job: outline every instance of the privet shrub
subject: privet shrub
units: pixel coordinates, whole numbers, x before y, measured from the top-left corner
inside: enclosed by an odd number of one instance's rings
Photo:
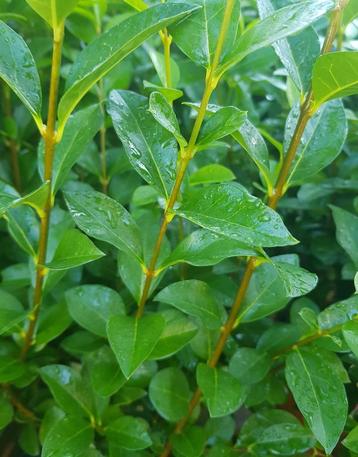
[[[353,280],[358,266],[358,178],[356,98],[358,91],[357,0],[194,0],[142,1],[66,0],[2,0],[0,11],[0,72],[2,87],[0,214],[1,218],[0,351],[0,456],[87,457],[174,457],[353,456],[358,456],[357,400],[358,302]]]

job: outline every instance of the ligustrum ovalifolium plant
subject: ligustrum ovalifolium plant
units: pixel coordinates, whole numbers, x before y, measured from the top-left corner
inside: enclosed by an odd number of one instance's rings
[[[0,0],[0,457],[189,457],[358,456],[358,50],[358,0]]]

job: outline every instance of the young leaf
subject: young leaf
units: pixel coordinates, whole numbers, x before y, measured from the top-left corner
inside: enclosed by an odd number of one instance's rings
[[[229,182],[235,180],[236,178],[233,172],[228,168],[222,165],[218,164],[211,164],[203,167],[191,174],[190,179],[190,185],[209,184],[225,182]]]
[[[221,73],[227,71],[228,69],[242,60],[248,55],[262,48],[270,45],[277,41],[294,34],[304,29],[325,14],[336,5],[332,0],[318,0],[313,3],[307,0],[298,2],[282,8],[272,14],[246,30],[238,39],[231,53],[227,55],[220,69]]]
[[[170,367],[159,371],[152,379],[149,386],[149,398],[158,413],[165,419],[171,422],[176,422],[187,414],[191,395],[187,379],[182,371],[176,367]]]
[[[196,335],[198,328],[194,323],[179,312],[173,309],[169,309],[161,312],[161,314],[164,318],[166,322],[164,330],[162,334],[150,356],[150,359],[160,359],[176,353],[190,341]]]
[[[219,35],[224,16],[226,4],[226,0],[193,0],[192,3],[202,7],[185,21],[170,27],[170,32],[173,37],[176,44],[192,61],[207,68],[211,65],[217,45]],[[232,49],[235,43],[237,37],[240,14],[240,4],[239,0],[235,0],[232,12],[223,50],[221,55],[223,59]],[[170,0],[170,3],[174,3],[178,0]]]
[[[187,280],[171,284],[158,293],[154,300],[162,302],[173,306],[186,314],[200,318],[207,327],[211,328],[217,328],[221,326],[223,317],[222,309],[220,307],[211,289],[205,282],[197,280]]]
[[[142,419],[129,416],[123,416],[109,423],[105,429],[105,433],[110,443],[113,443],[116,447],[132,450],[142,450],[152,445],[152,441],[148,433],[148,424]]]
[[[27,314],[24,309],[21,303],[17,299],[9,293],[4,290],[0,289],[0,335],[6,332],[26,318]]]
[[[0,20],[0,47],[1,51],[0,58],[0,76],[11,88],[29,110],[39,128],[42,128],[41,110],[42,104],[42,95],[39,75],[36,66],[34,59],[28,47],[23,39],[14,31]]]
[[[50,429],[43,444],[41,457],[63,457],[64,455],[79,456],[84,457],[83,453],[88,456],[91,449],[89,449],[94,437],[94,433],[90,423],[77,416],[69,416],[61,419]]]
[[[250,195],[244,187],[237,183],[226,183],[217,185],[211,185],[201,189],[192,189],[184,195],[183,203],[175,212],[179,215],[199,225],[204,228],[232,239],[243,242],[249,246],[262,247],[284,246],[297,243],[295,239],[291,236],[277,213],[263,204],[260,200]]]
[[[341,208],[335,206],[331,206],[333,216],[336,227],[336,233],[337,241],[346,252],[350,256],[356,267],[358,267],[358,217],[355,215]]]
[[[358,93],[358,57],[357,52],[335,52],[325,54],[319,57],[314,67],[312,82],[315,106],[318,107],[328,101],[336,98],[340,98],[356,94]]]
[[[104,346],[97,351],[90,353],[87,360],[90,366],[90,375],[93,388],[97,394],[103,397],[108,397],[114,394],[125,384],[126,380],[118,365],[117,361],[113,353],[108,346]]]
[[[237,350],[230,361],[229,368],[229,372],[243,384],[254,384],[261,381],[267,374],[272,364],[272,359],[265,353],[253,348],[248,348],[242,347]]]
[[[136,170],[149,184],[154,186],[163,196],[167,198],[171,191],[175,178],[177,158],[177,148],[176,141],[169,132],[156,121],[148,110],[148,102],[147,98],[129,91],[112,91],[110,95],[108,112],[111,115],[114,127],[125,149],[131,163]]]
[[[204,364],[199,364],[196,373],[197,381],[199,386],[202,391],[210,413],[210,417],[222,417],[233,413],[240,407],[244,400],[245,396],[245,392],[240,382],[228,372],[221,368],[212,368]]]
[[[252,256],[258,254],[255,250],[238,241],[227,238],[205,230],[197,230],[188,235],[174,250],[161,266],[163,269],[171,265],[183,262],[196,266],[209,266],[214,265],[229,257]]]
[[[137,369],[150,355],[160,338],[165,326],[165,322],[162,316],[158,315],[149,315],[139,318],[124,316],[114,316],[110,318],[107,327],[108,338],[113,351],[115,354],[122,371],[128,380]]]
[[[124,306],[121,296],[115,291],[107,287],[100,285],[82,285],[66,291],[65,295],[68,308],[71,316],[80,326],[97,335],[104,337],[106,336],[106,326],[111,316],[122,315],[126,312]]]
[[[135,222],[125,208],[116,201],[101,193],[93,191],[94,192],[66,192],[65,196],[68,207],[73,218],[78,227],[88,235],[97,239],[108,242],[119,249],[130,253],[140,260],[142,254],[139,230]]]
[[[56,29],[63,23],[67,16],[71,14],[76,7],[79,0],[50,0],[52,1],[44,0],[26,0],[29,5],[54,29]]]
[[[58,132],[62,132],[69,116],[82,98],[95,84],[131,52],[152,35],[167,26],[190,15],[197,7],[184,4],[159,4],[144,11],[131,16],[101,35],[96,39],[80,53],[70,71],[67,82],[67,90],[60,101],[58,110],[59,122]]]
[[[246,120],[246,112],[242,111],[235,107],[227,106],[218,109],[215,113],[210,116],[208,120],[204,125],[199,136],[197,144],[200,150],[204,148],[215,141],[227,136],[240,129]]]
[[[312,27],[309,27],[300,33],[279,41],[273,44],[276,53],[285,67],[288,73],[301,93],[305,93],[308,89],[310,84],[313,66],[320,53],[320,45],[318,35]],[[258,7],[261,19],[263,19],[275,12],[277,1],[273,0],[258,0]]]
[[[172,134],[176,139],[178,143],[181,147],[185,147],[187,143],[186,139],[181,135],[179,124],[174,111],[172,107],[168,102],[166,98],[159,92],[154,92],[150,95],[149,102],[149,110],[158,123]]]
[[[88,237],[78,230],[74,229],[70,229],[64,233],[57,248],[53,258],[50,262],[45,266],[51,270],[65,270],[77,267],[101,258],[105,255],[102,251],[100,251]]]
[[[354,319],[354,321],[347,322],[343,327],[343,335],[345,339],[346,342],[351,350],[355,355],[358,359],[358,321]]]
[[[57,364],[59,365],[48,365],[40,368],[40,375],[42,379],[48,386],[58,405],[66,412],[71,415],[78,416],[91,416],[91,408],[89,396],[78,372],[67,366]]]
[[[325,449],[326,453],[329,455],[336,445],[345,425],[347,414],[347,399],[343,383],[336,370],[332,369],[332,365],[336,362],[336,355],[322,350],[307,348],[297,348],[287,357],[285,373],[288,385],[301,412],[317,439]]]
[[[306,181],[308,177],[313,176],[326,167],[339,155],[346,139],[347,133],[347,122],[344,108],[341,101],[336,100],[328,103],[321,107],[309,121],[304,132],[296,155],[296,159],[293,164],[289,181],[291,185]],[[299,116],[299,107],[296,105],[291,111],[286,122],[284,148],[286,154]]]

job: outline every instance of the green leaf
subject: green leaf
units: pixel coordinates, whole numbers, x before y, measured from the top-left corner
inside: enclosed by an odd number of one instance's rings
[[[350,450],[355,453],[358,453],[358,424],[354,429],[350,431],[350,432],[347,436],[343,441],[344,446]]]
[[[8,383],[13,382],[17,380],[23,376],[26,372],[26,366],[20,361],[16,358],[14,354],[10,355],[0,355],[0,382],[5,384]]]
[[[157,412],[166,420],[172,422],[176,422],[187,414],[191,395],[187,379],[182,371],[176,367],[170,367],[159,371],[152,379],[149,386],[149,398]]]
[[[167,198],[170,193],[174,183],[176,171],[177,157],[177,146],[175,138],[163,127],[156,121],[148,110],[148,99],[131,91],[112,91],[110,95],[108,112],[112,118],[113,125],[124,147],[131,164],[148,184],[153,185],[161,194]]]
[[[42,95],[39,75],[36,66],[34,59],[28,47],[23,39],[14,31],[0,20],[0,47],[1,51],[0,58],[0,76],[10,87],[25,105],[32,115],[36,123],[40,130],[42,129],[41,108],[42,108]]]
[[[26,0],[33,10],[35,10],[53,29],[57,29],[73,11],[76,7],[79,0],[50,0],[52,1],[44,0]]]
[[[134,317],[124,316],[114,316],[110,318],[107,327],[108,338],[113,351],[115,354],[122,371],[128,380],[137,369],[150,355],[159,340],[164,329],[165,323],[164,319],[159,315],[148,315],[139,319]]]
[[[54,156],[52,185],[54,194],[62,187],[73,166],[88,147],[91,141],[101,127],[103,121],[103,117],[98,105],[92,105],[77,112],[69,118],[60,143],[56,147],[56,152]],[[43,177],[44,144],[39,149],[39,165],[40,173]]]
[[[289,300],[287,296],[286,289],[275,267],[269,263],[265,263],[256,268],[250,283],[239,314],[239,322],[250,322],[261,319],[266,316],[278,311],[286,306]]]
[[[267,374],[272,364],[272,359],[265,353],[253,348],[240,347],[234,354],[230,361],[229,368],[230,373],[238,379],[243,384],[254,384],[261,381]]]
[[[317,275],[310,272],[305,269],[293,264],[285,262],[278,261],[274,261],[273,264],[283,282],[288,297],[299,297],[303,295],[307,294],[313,290],[316,286],[318,282],[318,278]]]
[[[202,392],[210,413],[210,417],[222,417],[234,413],[242,404],[244,400],[245,394],[244,390],[240,382],[228,372],[221,368],[212,368],[204,364],[199,364],[197,368],[196,375],[198,385]]]
[[[33,456],[38,456],[40,451],[40,446],[37,429],[33,423],[23,425],[21,429],[19,440],[19,444],[22,450],[27,454]]]
[[[358,359],[358,321],[350,321],[352,322],[347,322],[343,327],[343,334],[346,342],[351,350],[355,355]]]
[[[175,434],[172,439],[173,447],[173,452],[175,457],[199,457],[204,453],[205,446],[207,439],[206,433],[203,429],[198,427],[192,426],[180,434]]]
[[[231,67],[241,61],[248,55],[277,41],[294,34],[304,29],[325,14],[336,5],[330,0],[318,0],[313,3],[308,0],[295,3],[280,9],[251,27],[247,28],[243,34],[238,39],[231,53],[227,55],[219,70],[222,73],[226,71]]]
[[[196,266],[209,266],[214,265],[229,257],[253,256],[257,254],[255,250],[238,241],[226,237],[220,236],[215,233],[204,230],[197,230],[188,235],[174,250],[161,266],[163,269],[171,265],[183,262]]]
[[[45,205],[49,195],[50,189],[50,182],[46,182],[34,191],[27,195],[14,201],[11,207],[15,207],[23,205],[27,205],[32,207],[37,213],[41,218],[43,215],[43,209]]]
[[[185,21],[177,24],[170,28],[170,32],[174,39],[175,44],[194,62],[207,68],[211,65],[217,45],[219,35],[224,16],[226,2],[223,0],[192,0],[191,3],[202,7]],[[222,58],[232,50],[237,36],[240,16],[240,2],[235,0],[227,33],[225,39],[225,43],[221,54]],[[170,0],[172,4],[178,0]]]
[[[93,429],[90,424],[90,423],[77,416],[70,416],[61,419],[51,428],[46,436],[43,446],[41,457],[62,457],[65,455],[77,456],[84,457],[84,454],[89,456],[89,448],[92,442],[94,435]]]
[[[153,116],[158,123],[165,129],[169,131],[176,139],[178,143],[182,148],[186,146],[187,142],[181,133],[178,121],[175,113],[172,107],[165,97],[159,92],[153,92],[149,98],[149,111]]]
[[[329,100],[350,96],[358,93],[358,57],[357,52],[334,52],[321,55],[314,66],[312,84],[314,97],[315,107],[318,107]]]
[[[350,298],[346,300],[341,301],[330,306],[325,309],[319,314],[318,319],[319,326],[322,330],[326,330],[331,329],[338,326],[339,327],[353,319],[358,316],[358,295],[355,295]]]
[[[229,106],[220,108],[211,115],[202,128],[197,143],[199,149],[203,149],[210,144],[218,140],[231,134],[239,129],[241,125],[243,125],[246,120],[246,112],[232,106]]]
[[[106,326],[109,320],[113,316],[125,314],[125,308],[121,296],[115,291],[107,287],[100,285],[82,285],[66,291],[65,296],[70,315],[80,326],[93,333],[106,338]]]
[[[142,450],[152,445],[152,441],[148,433],[148,424],[142,419],[129,416],[122,416],[107,425],[105,429],[105,433],[110,443],[112,443],[118,447],[130,450]]]
[[[301,93],[305,93],[308,89],[310,85],[313,66],[320,53],[320,45],[317,33],[311,26],[300,33],[279,41],[273,44],[273,48],[285,67],[289,75]],[[258,0],[258,7],[261,20],[274,13],[277,7],[277,0]]]
[[[93,388],[97,394],[103,397],[108,397],[116,393],[126,381],[126,380],[119,367],[116,359],[113,353],[108,346],[104,346],[97,351],[93,352],[89,355],[88,361],[90,366],[90,375]]]
[[[59,122],[59,132],[61,133],[68,118],[76,106],[86,93],[102,78],[122,60],[153,34],[173,23],[190,15],[197,8],[184,4],[171,5],[167,4],[159,4],[144,11],[131,16],[98,37],[78,55],[75,62],[70,71],[67,81],[67,90],[60,101],[58,110]]]
[[[231,133],[233,137],[248,154],[258,168],[263,178],[267,188],[270,189],[272,186],[270,174],[270,166],[268,149],[264,140],[258,129],[247,119],[246,119],[236,132]]]
[[[334,220],[336,227],[336,234],[337,240],[341,247],[343,248],[354,263],[357,268],[358,266],[358,217],[355,215],[341,208],[331,205],[332,212]]]
[[[326,351],[307,348],[298,348],[287,356],[285,373],[288,385],[300,410],[317,439],[325,449],[326,453],[330,454],[335,447],[343,430],[346,421],[348,408],[346,395],[343,383],[336,371],[332,369],[332,363],[335,363],[336,355]]]
[[[139,229],[132,217],[123,206],[109,197],[101,193],[93,191],[94,192],[66,192],[65,196],[68,207],[73,218],[78,227],[88,235],[96,239],[108,242],[119,249],[130,253],[140,260],[142,254]]]
[[[13,418],[13,412],[14,414],[13,408],[10,402],[2,395],[0,395],[0,430],[4,429],[12,420]]]
[[[77,267],[96,260],[104,256],[105,254],[97,248],[94,244],[88,237],[78,230],[74,229],[69,229],[64,233],[56,250],[53,258],[50,262],[46,264],[46,267],[51,270],[65,270]]]
[[[90,399],[87,391],[79,373],[72,368],[65,365],[55,364],[53,365],[48,365],[40,368],[40,375],[42,379],[48,386],[53,396],[60,407],[66,412],[71,415],[78,416],[87,416],[91,417],[91,410]]]
[[[211,184],[216,183],[227,182],[235,180],[236,178],[233,172],[228,168],[222,165],[218,164],[211,164],[203,167],[191,174],[190,179],[190,185]]]
[[[350,0],[345,6],[343,13],[342,23],[342,27],[345,29],[350,22],[351,22],[358,17],[358,1],[356,0]]]
[[[157,294],[154,300],[171,305],[183,312],[192,316],[199,317],[208,328],[217,328],[221,326],[223,321],[223,312],[216,299],[213,292],[205,282],[197,280],[187,280],[174,283],[172,283]]]
[[[196,325],[179,312],[173,309],[169,309],[163,311],[160,313],[166,321],[164,330],[162,334],[150,356],[150,359],[160,359],[176,353],[190,341],[195,335],[198,329]]]
[[[61,303],[46,308],[42,308],[39,319],[39,324],[37,332],[35,341],[37,346],[44,345],[56,338],[64,332],[70,325],[72,320],[69,314],[65,305]]]
[[[27,314],[24,310],[22,304],[18,301],[16,297],[5,291],[0,288],[0,335],[8,331],[21,322],[26,318]]]
[[[250,195],[244,187],[237,183],[224,183],[216,185],[212,185],[199,189],[193,189],[184,194],[183,204],[175,210],[176,214],[189,220],[204,228],[238,241],[243,241],[250,246],[270,247],[296,244],[296,240],[291,236],[277,213],[263,204],[260,200]]]
[[[347,122],[344,108],[341,101],[337,100],[328,103],[321,107],[309,121],[302,136],[291,171],[289,181],[291,185],[307,181],[308,178],[316,174],[334,161],[341,151],[347,136]],[[291,111],[286,122],[284,148],[286,154],[296,126],[299,115],[299,108],[297,104]]]

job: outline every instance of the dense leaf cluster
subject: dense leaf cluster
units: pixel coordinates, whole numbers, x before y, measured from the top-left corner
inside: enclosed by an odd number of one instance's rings
[[[0,456],[85,457],[221,457],[358,456],[357,395],[358,371],[358,208],[357,101],[358,87],[358,0],[124,0],[7,0],[0,3],[1,142],[0,147]]]

